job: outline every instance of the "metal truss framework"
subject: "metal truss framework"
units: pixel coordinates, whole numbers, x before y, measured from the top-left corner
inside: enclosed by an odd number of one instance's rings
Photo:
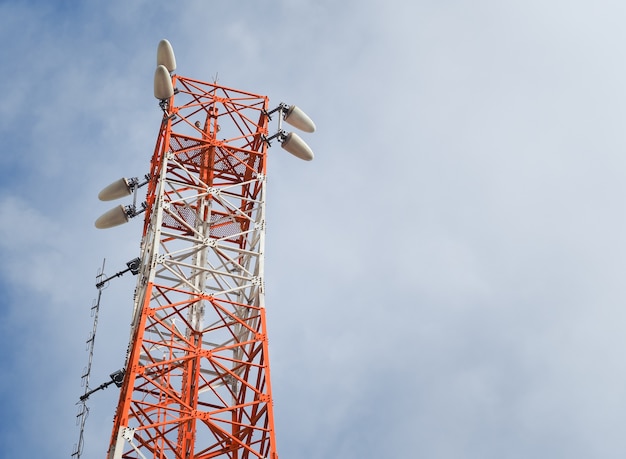
[[[108,458],[229,459],[265,458],[276,459],[264,300],[263,264],[265,229],[265,176],[268,121],[266,97],[174,75],[175,95],[162,107],[165,112],[152,160],[141,251],[141,269],[136,290],[125,376],[115,417]]]

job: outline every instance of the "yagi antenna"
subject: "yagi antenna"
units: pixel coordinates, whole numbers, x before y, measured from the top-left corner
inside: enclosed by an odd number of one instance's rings
[[[92,332],[86,342],[89,355],[88,359],[88,363],[81,377],[81,382],[84,389],[84,394],[80,397],[79,406],[79,411],[77,415],[77,423],[79,426],[79,439],[77,444],[75,444],[72,456],[80,459],[82,453],[84,441],[84,432],[86,420],[89,413],[89,409],[86,403],[87,398],[87,394],[91,392],[89,384],[90,374],[92,365],[96,334],[102,290],[99,287],[97,298],[91,308],[91,313],[94,319],[93,320]],[[104,275],[105,260],[103,260],[102,267],[95,279],[99,281]]]
[[[105,279],[104,269],[106,260],[103,260],[102,267],[99,271],[96,277],[96,287],[98,290],[98,295],[91,308],[91,312],[93,319],[92,331],[86,342],[89,355],[88,359],[88,363],[81,377],[84,392],[79,399],[79,411],[77,415],[77,423],[80,427],[78,444],[75,444],[74,450],[71,456],[80,459],[83,449],[85,424],[89,413],[89,409],[86,403],[88,398],[94,393],[111,385],[115,384],[118,388],[122,386],[125,374],[125,369],[120,369],[110,374],[110,381],[101,384],[92,390],[89,384],[94,352],[96,334],[101,300],[103,288],[107,282],[114,278],[119,277],[129,271],[136,276],[140,268],[140,260],[138,257],[126,263],[127,269],[119,272]]]

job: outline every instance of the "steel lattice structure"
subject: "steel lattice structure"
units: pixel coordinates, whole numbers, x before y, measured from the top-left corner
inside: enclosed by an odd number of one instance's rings
[[[268,98],[218,85],[172,75],[176,92],[164,105],[164,115],[151,162],[141,252],[141,266],[136,290],[125,376],[115,416],[108,458],[229,459],[263,458],[277,459],[275,443],[264,299],[264,267],[266,159],[268,124]]]

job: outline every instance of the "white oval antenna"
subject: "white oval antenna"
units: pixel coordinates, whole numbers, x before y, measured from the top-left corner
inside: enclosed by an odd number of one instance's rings
[[[109,201],[121,198],[130,195],[132,191],[128,181],[126,178],[122,178],[105,187],[99,194],[98,197],[101,201]]]
[[[105,229],[117,226],[128,222],[129,218],[127,214],[124,206],[119,205],[100,216],[95,222],[95,227],[99,229]]]
[[[305,132],[311,133],[315,131],[316,127],[314,123],[301,109],[294,105],[291,105],[287,111],[284,116],[284,120],[291,125]]]
[[[171,77],[167,69],[164,65],[158,65],[155,71],[154,80],[154,95],[156,99],[162,100],[169,99],[174,93]]]
[[[295,156],[303,160],[309,161],[314,158],[314,154],[310,148],[296,133],[290,132],[280,146],[284,149]]]
[[[159,42],[157,50],[157,66],[162,65],[166,67],[169,73],[175,72],[176,66],[176,61],[173,49],[171,45],[168,40],[164,39]]]

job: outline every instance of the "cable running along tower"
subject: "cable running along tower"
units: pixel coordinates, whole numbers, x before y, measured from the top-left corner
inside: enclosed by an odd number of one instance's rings
[[[283,148],[301,159],[312,160],[313,153],[297,134],[282,131],[282,120],[307,132],[314,132],[315,125],[299,108],[282,104],[270,111],[268,97],[175,75],[176,63],[169,41],[163,39],[158,46],[154,88],[163,116],[146,181],[147,199],[139,208],[135,205],[116,207],[95,221],[98,228],[114,227],[144,212],[143,232],[128,351],[117,409],[107,458],[202,459],[217,458],[240,459],[278,459],[276,451],[264,295],[265,206],[267,147],[275,139]],[[131,195],[140,185],[138,179],[120,179],[99,193],[103,201]],[[278,120],[278,132],[269,136],[269,125],[274,114]]]

